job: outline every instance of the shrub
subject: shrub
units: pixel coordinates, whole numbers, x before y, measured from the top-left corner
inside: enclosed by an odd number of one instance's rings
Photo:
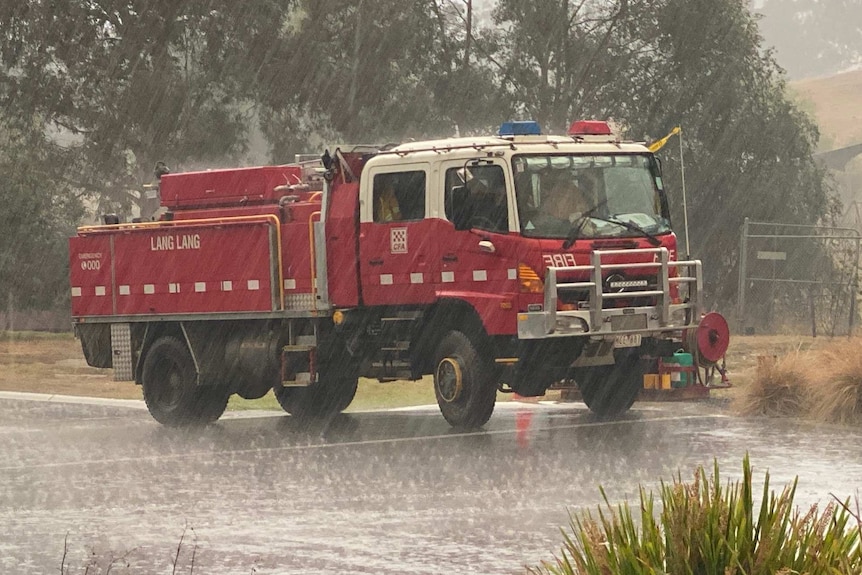
[[[599,507],[595,515],[587,511],[570,519],[570,533],[564,533],[564,545],[558,558],[527,570],[534,574],[629,575],[649,574],[696,575],[857,574],[862,572],[862,553],[859,516],[850,510],[849,501],[829,503],[820,514],[816,505],[802,515],[793,504],[796,482],[786,487],[777,495],[769,489],[769,474],[765,478],[760,506],[756,508],[750,462],[745,456],[742,481],[722,486],[717,462],[710,478],[701,466],[690,483],[683,482],[679,475],[671,484],[661,484],[661,511],[656,513],[653,493],[640,489],[638,522],[627,502],[612,507],[603,489],[604,506]]]
[[[797,351],[782,357],[767,357],[759,358],[754,379],[743,389],[735,401],[735,408],[740,415],[749,416],[753,415],[776,416],[799,416],[809,408],[808,383],[813,375],[810,352]]]
[[[813,419],[818,421],[854,424],[862,423],[862,354],[859,353],[861,342],[857,339],[850,339],[837,342],[820,354],[812,364],[815,368],[809,377],[808,386],[812,399],[808,415]]]

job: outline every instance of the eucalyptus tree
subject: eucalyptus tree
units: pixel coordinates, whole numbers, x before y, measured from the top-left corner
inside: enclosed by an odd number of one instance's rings
[[[812,224],[828,217],[834,207],[823,171],[812,160],[819,132],[813,122],[792,104],[785,93],[785,76],[769,51],[763,49],[755,18],[740,0],[658,0],[638,2],[623,0],[539,0],[529,3],[500,0],[493,15],[498,26],[506,31],[499,53],[515,106],[558,131],[574,118],[616,118],[634,139],[663,136],[675,126],[682,126],[692,254],[705,260],[706,277],[714,298],[727,302],[735,296],[738,234],[744,218]],[[672,196],[677,231],[682,231],[681,170],[678,141],[660,151]]]
[[[156,160],[179,166],[209,165],[243,153],[248,120],[247,87],[254,69],[268,52],[270,39],[280,28],[283,4],[262,0],[235,3],[228,0],[211,0],[204,2],[161,0],[90,0],[86,2],[64,2],[53,0],[3,3],[0,19],[5,24],[0,39],[0,100],[4,114],[37,116],[56,131],[57,140],[80,155],[81,172],[70,176],[76,186],[99,200],[103,208],[129,213],[133,204],[142,205],[141,188],[153,179],[152,171]]]
[[[472,0],[303,0],[290,12],[275,50],[261,71],[257,100],[262,106],[262,125],[279,158],[311,139],[357,143],[384,143],[414,137],[451,135],[459,130],[468,130],[499,117],[499,98],[494,71],[483,64],[483,59],[491,52],[484,34],[472,19]]]
[[[82,206],[67,176],[69,171],[74,169],[75,159],[47,137],[42,125],[37,119],[25,117],[0,118],[0,173],[4,177],[0,189],[0,295],[0,305],[4,311],[13,312],[20,308],[52,308],[68,298],[68,268],[67,241],[82,213]]]

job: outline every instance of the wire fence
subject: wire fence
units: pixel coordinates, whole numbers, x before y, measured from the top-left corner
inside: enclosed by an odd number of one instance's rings
[[[807,333],[813,335],[850,335],[857,321],[857,296],[860,237],[858,230],[850,228],[755,222],[745,219],[740,242],[740,266],[737,313],[737,325],[742,333]]]

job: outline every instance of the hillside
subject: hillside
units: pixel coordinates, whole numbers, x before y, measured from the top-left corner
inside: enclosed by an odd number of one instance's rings
[[[821,150],[829,150],[855,144],[862,142],[862,69],[826,77],[811,78],[790,83],[791,90],[802,101],[802,107],[814,115],[821,130]]]

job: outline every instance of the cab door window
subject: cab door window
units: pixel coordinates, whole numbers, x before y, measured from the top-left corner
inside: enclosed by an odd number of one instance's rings
[[[372,196],[373,204],[373,221],[380,223],[422,220],[425,216],[426,175],[424,171],[407,171],[403,172],[378,174],[374,176]]]
[[[447,169],[445,177],[445,212],[448,220],[454,222],[458,218],[469,223],[469,227],[488,231],[505,233],[509,230],[507,194],[504,173],[501,166],[489,164],[479,164]],[[456,210],[463,212],[456,214]]]

